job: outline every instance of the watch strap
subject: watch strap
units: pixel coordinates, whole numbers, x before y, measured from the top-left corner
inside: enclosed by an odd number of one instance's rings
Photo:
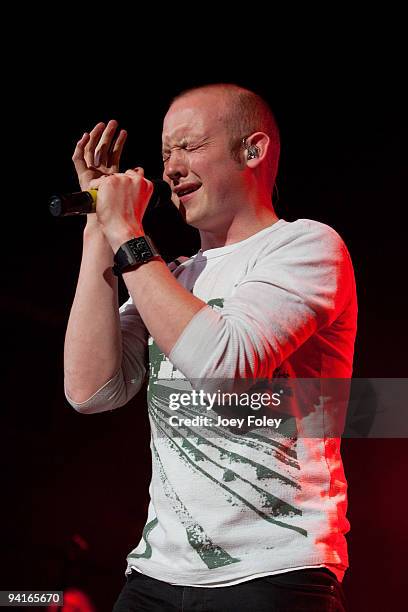
[[[114,274],[117,276],[127,270],[148,262],[153,258],[160,255],[155,245],[148,235],[133,238],[122,244],[114,256],[114,265],[112,269]]]

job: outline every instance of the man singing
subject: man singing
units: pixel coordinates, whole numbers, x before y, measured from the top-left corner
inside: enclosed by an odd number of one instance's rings
[[[171,186],[173,202],[188,223],[199,230],[202,248],[192,257],[167,266],[143,228],[142,220],[153,188],[141,167],[119,173],[119,162],[126,134],[114,121],[98,125],[78,142],[73,159],[82,189],[98,188],[97,213],[88,215],[84,236],[82,264],[65,340],[65,394],[72,407],[85,414],[114,409],[127,403],[140,389],[148,370],[152,463],[149,512],[140,543],[127,556],[126,582],[114,608],[115,612],[139,610],[201,610],[206,612],[297,610],[345,610],[341,582],[348,563],[345,534],[348,530],[346,482],[340,457],[340,437],[301,437],[284,435],[278,427],[241,429],[217,426],[216,413],[207,406],[180,405],[176,413],[169,406],[169,395],[199,381],[245,381],[283,377],[289,379],[346,379],[351,377],[357,313],[356,295],[352,263],[344,242],[331,227],[305,218],[290,223],[276,216],[271,196],[277,173],[280,147],[278,126],[267,103],[253,92],[232,84],[215,84],[183,92],[171,103],[163,122],[163,178]],[[122,274],[130,299],[119,308],[116,275]],[[195,427],[190,420],[201,415],[215,418]],[[176,427],[172,415],[189,420]]]

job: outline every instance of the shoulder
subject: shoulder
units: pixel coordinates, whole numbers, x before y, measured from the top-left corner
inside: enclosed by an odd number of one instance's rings
[[[292,222],[283,221],[269,237],[259,245],[259,249],[253,256],[249,270],[257,273],[261,270],[267,271],[268,275],[272,273],[282,276],[287,275],[298,282],[308,282],[309,277],[318,278],[323,284],[328,276],[346,273],[351,275],[353,267],[350,256],[344,241],[337,231],[329,225],[310,219],[299,219]]]
[[[328,225],[318,221],[309,219],[299,219],[292,222],[287,222],[283,224],[279,233],[277,232],[276,238],[279,238],[279,245],[286,253],[293,250],[298,255],[322,257],[331,255],[338,257],[348,257],[348,253],[347,248],[343,239],[335,229]]]
[[[295,237],[307,237],[314,238],[319,237],[330,242],[341,244],[345,243],[337,231],[332,227],[324,223],[310,219],[298,219],[298,220],[288,223],[284,226],[287,232]]]

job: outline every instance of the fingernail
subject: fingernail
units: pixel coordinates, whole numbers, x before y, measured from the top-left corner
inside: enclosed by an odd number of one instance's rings
[[[94,165],[97,166],[99,165],[100,161],[100,155],[99,151],[95,153],[94,158]]]

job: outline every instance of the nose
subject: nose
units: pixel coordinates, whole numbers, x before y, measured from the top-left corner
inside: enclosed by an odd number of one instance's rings
[[[172,151],[169,157],[166,161],[164,165],[164,170],[163,175],[167,177],[174,182],[178,182],[181,177],[186,177],[189,171],[188,164],[186,157],[180,149],[179,151]]]

